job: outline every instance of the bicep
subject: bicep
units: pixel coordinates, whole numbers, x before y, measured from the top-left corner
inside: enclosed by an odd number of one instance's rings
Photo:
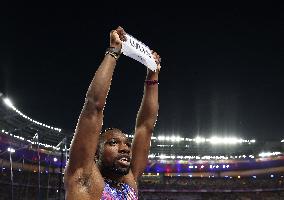
[[[93,108],[87,105],[85,105],[80,115],[75,132],[71,145],[68,166],[68,170],[75,170],[78,168],[85,168],[93,164],[97,146],[98,142],[99,135],[101,130],[103,115],[102,111]]]
[[[148,129],[147,127],[143,126],[136,128],[134,138],[132,144],[132,165],[131,169],[134,177],[135,177],[136,180],[144,171],[148,161],[148,156],[150,148],[151,143],[152,129]]]

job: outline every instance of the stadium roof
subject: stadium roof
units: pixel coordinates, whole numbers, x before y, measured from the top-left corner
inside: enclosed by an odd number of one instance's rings
[[[184,138],[177,136],[160,135],[156,137],[152,137],[151,152],[157,156],[165,154],[167,155],[194,156],[206,156],[210,154],[210,156],[229,155],[255,154],[266,151],[278,151],[282,149],[283,143],[280,138],[278,141],[257,141],[253,139],[245,139],[233,137],[223,138],[216,137],[206,138],[201,137],[191,138]],[[27,140],[31,142],[37,136],[39,141],[44,147],[55,147],[66,138],[68,147],[74,134],[61,129],[35,120],[26,115],[21,111],[16,108],[10,100],[0,93],[0,133],[4,133],[17,138]],[[131,138],[134,135],[127,135]]]
[[[27,116],[16,108],[9,99],[4,97],[4,95],[0,93],[0,132],[17,136],[25,138],[27,140],[33,140],[33,139],[37,133],[41,143],[55,146],[58,144],[66,137],[70,140],[71,134],[66,133],[65,131],[43,123],[37,121]]]

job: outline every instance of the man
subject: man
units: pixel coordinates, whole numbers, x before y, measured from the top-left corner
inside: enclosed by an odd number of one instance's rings
[[[100,134],[103,122],[103,112],[116,63],[121,52],[122,42],[126,40],[124,31],[120,26],[117,29],[110,32],[110,45],[101,64],[97,70],[87,92],[84,106],[80,115],[71,146],[68,164],[65,171],[64,180],[67,200],[123,199],[138,199],[138,191],[137,182],[146,167],[152,134],[157,119],[158,109],[158,73],[160,69],[160,58],[158,54],[154,52],[151,52],[158,66],[157,73],[147,70],[147,74],[144,89],[144,93],[140,108],[137,115],[134,138],[132,144],[124,134],[118,129],[109,129]]]

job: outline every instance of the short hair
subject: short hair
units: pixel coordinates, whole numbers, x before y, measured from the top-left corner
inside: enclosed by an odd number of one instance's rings
[[[103,139],[106,134],[110,132],[116,131],[122,133],[123,133],[120,129],[116,128],[107,128],[102,132],[100,133],[99,138],[99,145],[102,141],[103,143]]]
[[[96,154],[98,157],[99,153],[99,152],[101,148],[104,141],[104,136],[109,133],[115,131],[119,131],[117,132],[123,133],[120,129],[116,128],[106,128],[105,130],[100,133],[99,137],[99,141],[97,147]]]

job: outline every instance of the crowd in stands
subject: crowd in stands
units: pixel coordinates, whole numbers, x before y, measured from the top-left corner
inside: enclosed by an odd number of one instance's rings
[[[39,199],[53,200],[58,199],[59,195],[58,190],[60,187],[60,182],[61,178],[60,174],[47,173],[45,172],[38,174],[37,172],[29,171],[14,170],[11,177],[10,169],[1,169],[0,176],[0,200],[11,200],[13,196],[13,200],[28,200],[37,199],[38,195],[40,198]],[[63,193],[63,185],[61,181],[62,191]]]
[[[206,177],[201,178],[179,177],[180,176],[172,177],[166,177],[166,176],[161,179],[153,179],[149,180],[145,179],[140,182],[140,187],[145,189],[149,188],[164,189],[178,189],[201,190],[244,190],[251,189],[249,190],[258,189],[271,189],[280,188],[284,189],[284,177],[279,175],[271,177],[267,175],[268,176],[262,177],[246,177],[240,178],[236,177],[218,178],[204,178]]]
[[[142,178],[139,183],[139,195],[141,200],[168,200],[185,199],[197,200],[201,199],[216,200],[250,200],[254,199],[261,200],[276,200],[284,199],[284,179],[282,175],[269,176],[245,177],[209,178],[197,178],[173,176],[173,177],[159,175],[161,176],[154,177]],[[12,199],[12,188],[13,190],[13,200],[24,200],[37,199],[38,195],[40,195],[40,199],[52,200],[64,198],[63,190],[62,175],[59,173],[51,173],[43,172],[39,174],[35,171],[13,170],[13,188],[11,184],[11,174],[10,169],[7,168],[0,171],[0,200]],[[62,192],[59,196],[59,192],[60,187]],[[39,185],[41,189],[39,193]]]
[[[283,200],[284,198],[284,192],[282,191],[274,191],[272,192],[229,192],[225,193],[220,192],[208,193],[187,193],[179,192],[171,193],[167,192],[159,193],[155,192],[151,193],[143,193],[139,195],[139,200]]]
[[[158,177],[144,178],[139,182],[140,194],[140,200],[178,200],[182,199],[199,200],[203,199],[210,200],[284,200],[284,178],[280,174],[273,176],[268,176],[270,175],[255,177],[235,177],[213,178],[215,177],[207,178],[199,178],[181,177],[177,176],[173,177]]]

